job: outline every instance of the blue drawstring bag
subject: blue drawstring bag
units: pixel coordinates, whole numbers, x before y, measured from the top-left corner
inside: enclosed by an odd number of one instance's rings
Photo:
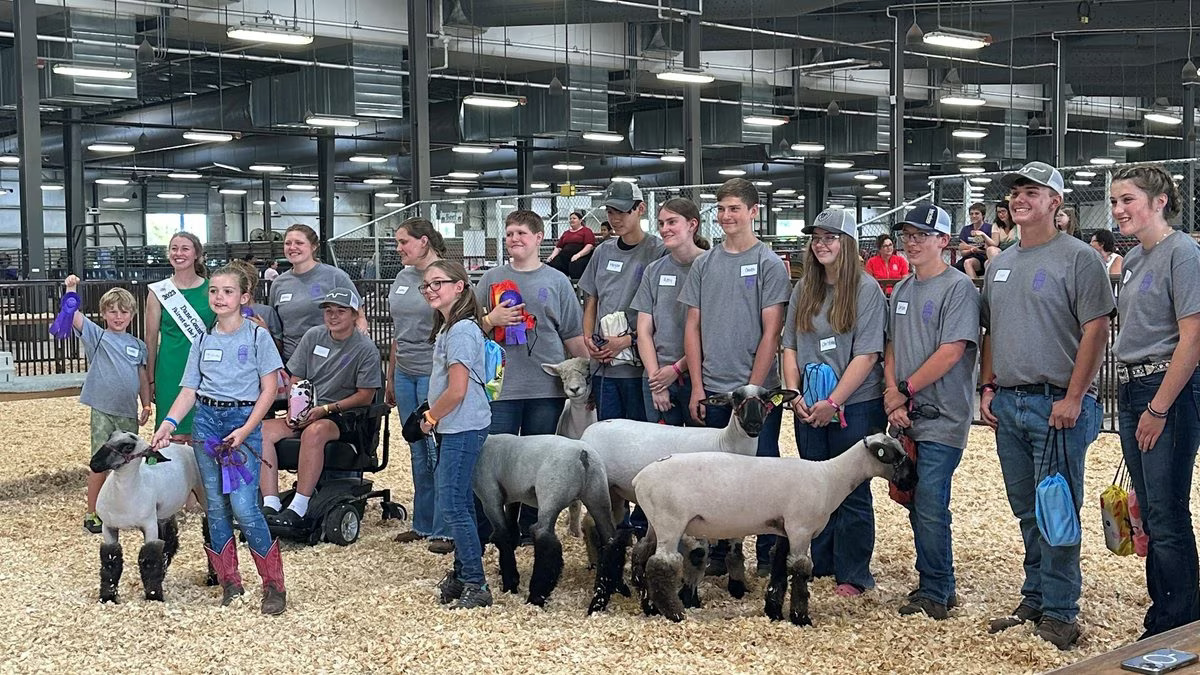
[[[809,363],[804,366],[803,379],[803,393],[805,406],[810,408],[818,402],[826,400],[832,393],[838,382],[838,378],[835,372],[827,363]]]
[[[1051,546],[1062,547],[1079,545],[1081,541],[1081,527],[1071,485],[1067,477],[1060,471],[1067,471],[1066,442],[1062,430],[1052,430],[1043,450],[1044,465],[1047,469],[1047,476],[1037,485],[1035,495],[1035,513],[1037,525],[1042,536]]]

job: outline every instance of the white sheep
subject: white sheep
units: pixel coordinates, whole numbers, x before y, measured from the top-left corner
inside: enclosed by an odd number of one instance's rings
[[[716,453],[671,455],[646,467],[634,479],[637,500],[649,519],[650,529],[637,548],[655,550],[646,563],[645,576],[651,606],[673,621],[682,621],[684,608],[678,594],[683,561],[677,547],[684,536],[725,540],[759,534],[779,534],[766,594],[765,613],[772,620],[782,619],[782,601],[790,573],[792,592],[789,620],[796,625],[811,625],[808,609],[808,581],[812,573],[810,541],[824,529],[832,513],[856,487],[871,477],[887,477],[905,491],[916,484],[916,469],[898,441],[885,433],[872,434],[833,459],[817,462],[794,458],[747,457]],[[745,494],[756,496],[747,502]]]
[[[591,391],[591,378],[590,363],[589,359],[574,357],[556,364],[542,363],[542,368],[548,374],[560,378],[567,399],[556,428],[556,434],[571,439],[580,439],[586,428],[597,421],[597,417],[594,406],[590,405]],[[582,536],[581,521],[581,511],[579,502],[573,502],[569,508],[568,525],[569,534],[576,537]],[[591,548],[589,539],[589,561],[593,563],[595,551]]]
[[[145,539],[137,560],[147,600],[163,600],[163,580],[167,569],[178,548],[178,536],[175,516],[187,503],[189,494],[194,492],[202,503],[204,492],[193,449],[186,445],[173,443],[160,451],[154,451],[147,442],[134,433],[115,431],[90,459],[89,467],[94,472],[112,471],[97,496],[96,511],[103,523],[103,542],[100,547],[101,575],[100,602],[118,602],[118,585],[123,569],[123,555],[118,533],[122,529],[140,529]]]
[[[609,483],[614,522],[619,522],[623,517],[626,501],[637,501],[633,481],[638,472],[658,460],[672,454],[706,452],[714,452],[753,456],[757,451],[757,437],[772,410],[798,396],[799,392],[787,389],[768,390],[757,385],[744,385],[729,393],[711,396],[702,402],[707,406],[732,406],[733,412],[727,425],[722,428],[679,427],[621,419],[605,420],[587,428],[581,439],[592,447],[603,460]],[[744,561],[740,542],[735,542],[727,558],[729,593],[740,598],[746,592]],[[704,548],[695,541],[688,557],[695,569],[690,570],[689,594],[695,599],[695,587],[703,573]],[[694,552],[698,547],[702,551],[699,556]],[[734,494],[745,494],[738,489]]]

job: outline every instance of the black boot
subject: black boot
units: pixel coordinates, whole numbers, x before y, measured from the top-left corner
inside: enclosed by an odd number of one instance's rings
[[[138,558],[139,570],[143,584],[146,600],[159,601],[164,601],[163,582],[165,574],[165,558],[164,551],[165,543],[161,540],[154,540],[145,543],[140,549]]]
[[[119,602],[118,595],[118,585],[123,569],[123,552],[119,543],[102,544],[100,548],[100,602]]]

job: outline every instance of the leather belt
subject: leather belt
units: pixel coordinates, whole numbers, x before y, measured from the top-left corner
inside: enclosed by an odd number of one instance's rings
[[[197,395],[197,401],[200,403],[210,407],[221,408],[233,408],[254,406],[257,401],[222,401],[214,399],[201,395]]]
[[[1063,388],[1047,383],[1042,383],[1038,384],[1027,384],[1008,387],[999,387],[999,389],[1004,389],[1032,395],[1057,396],[1065,395],[1067,390]]]
[[[1120,384],[1126,383],[1133,379],[1164,372],[1169,368],[1170,360],[1155,363],[1128,365],[1130,364],[1117,363],[1116,367],[1117,378]]]

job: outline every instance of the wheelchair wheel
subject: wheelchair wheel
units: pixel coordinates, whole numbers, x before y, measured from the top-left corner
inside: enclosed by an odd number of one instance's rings
[[[354,506],[350,504],[338,504],[331,509],[324,519],[324,531],[326,540],[340,546],[346,546],[357,540],[360,532],[360,516]]]
[[[394,502],[383,502],[382,506],[383,520],[394,519],[404,521],[408,519],[408,514],[406,508],[401,504]]]

